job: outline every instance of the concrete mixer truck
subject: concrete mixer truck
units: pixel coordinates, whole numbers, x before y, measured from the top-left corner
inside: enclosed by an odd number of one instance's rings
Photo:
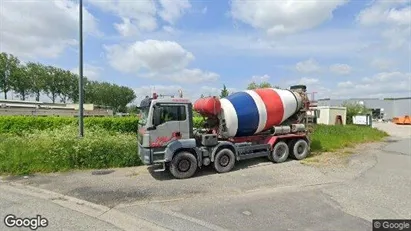
[[[200,98],[193,104],[187,99],[183,98],[180,91],[180,97],[162,98],[155,94],[142,100],[140,105],[141,115],[138,134],[138,150],[141,161],[146,165],[161,165],[153,171],[162,171],[169,170],[174,177],[180,179],[192,177],[201,167],[212,165],[218,174],[231,171],[238,161],[260,157],[266,157],[274,163],[284,162],[289,157],[299,160],[304,159],[311,151],[305,123],[309,101],[306,94],[306,86],[298,85],[285,89],[266,88],[236,92],[224,98],[212,97]],[[194,125],[194,111],[202,116],[201,127]]]

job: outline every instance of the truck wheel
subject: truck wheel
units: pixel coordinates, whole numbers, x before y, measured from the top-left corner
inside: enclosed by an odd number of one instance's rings
[[[230,149],[226,148],[219,150],[218,152],[215,156],[214,161],[214,167],[217,172],[222,173],[228,172],[232,170],[235,164],[236,158],[235,160],[235,155]]]
[[[169,169],[171,173],[175,178],[179,179],[183,179],[192,177],[195,173],[197,169],[197,162],[196,158],[192,153],[186,152],[178,152],[173,158],[170,164],[170,168]]]
[[[277,143],[276,143],[271,153],[271,157],[270,159],[275,163],[281,163],[287,160],[287,159],[289,155],[289,148],[287,144],[285,142],[281,141]]]
[[[309,151],[309,147],[307,141],[303,139],[300,139],[295,142],[292,148],[292,157],[297,160],[301,160],[305,158],[306,158],[307,154],[308,156]]]

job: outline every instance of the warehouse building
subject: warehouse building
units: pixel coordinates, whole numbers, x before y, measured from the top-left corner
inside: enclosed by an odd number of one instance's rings
[[[372,109],[373,113],[373,118],[376,119],[390,120],[395,117],[399,117],[407,115],[411,115],[411,96],[406,98],[379,99],[371,98],[367,98],[345,99],[320,99],[317,101],[318,106],[341,106],[345,103],[355,103],[364,105],[367,109]]]

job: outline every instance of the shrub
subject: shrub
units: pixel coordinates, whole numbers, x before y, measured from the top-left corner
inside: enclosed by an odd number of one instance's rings
[[[356,103],[351,103],[347,102],[343,104],[343,107],[346,107],[347,111],[346,117],[347,119],[346,123],[349,124],[353,124],[353,116],[370,114],[371,112],[371,110],[367,108],[363,105]]]
[[[140,161],[137,155],[136,135],[109,131],[97,127],[88,129],[87,136],[81,139],[77,138],[77,129],[72,126],[65,126],[58,129],[52,130],[35,130],[30,133],[25,132],[18,136],[11,134],[0,134],[0,173],[25,174],[36,172],[47,172],[62,171],[72,169],[123,167],[139,165]]]
[[[199,128],[203,127],[204,120],[203,117],[197,116],[193,118],[193,127],[195,128]]]
[[[44,117],[22,116],[0,116],[0,133],[9,133],[20,134],[31,131],[36,130],[59,129],[65,126],[70,125],[74,127],[78,125],[78,119],[70,117]],[[91,128],[100,127],[105,129],[109,131],[131,133],[136,133],[138,126],[138,118],[134,117],[85,117],[84,120],[84,124],[86,128]]]

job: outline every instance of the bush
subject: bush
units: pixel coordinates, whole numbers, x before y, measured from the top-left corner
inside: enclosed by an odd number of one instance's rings
[[[70,125],[74,127],[78,125],[78,119],[70,117],[45,117],[23,116],[0,116],[0,133],[8,133],[19,134],[26,133],[30,131],[36,130],[59,129],[65,126]],[[136,133],[138,126],[138,118],[134,117],[85,117],[84,122],[85,128],[93,128],[100,127],[105,129],[109,131],[131,133]]]
[[[343,126],[321,125],[314,125],[314,131],[311,135],[311,140],[312,144],[311,147],[312,151],[316,151],[325,152],[334,151],[341,148],[350,147],[356,144],[374,141],[378,141],[387,136],[388,134],[375,128],[370,127],[366,126],[348,125]]]
[[[346,123],[349,124],[353,124],[353,116],[370,114],[371,112],[371,110],[367,108],[363,105],[356,103],[351,103],[347,102],[343,104],[343,107],[346,107],[347,111],[346,118],[347,118]]]
[[[25,132],[19,136],[11,134],[0,134],[0,173],[23,174],[27,174],[35,172],[48,172],[63,171],[71,169],[103,168],[135,166],[141,164],[137,154],[136,136],[133,134],[120,133],[106,130],[101,128],[90,128],[87,132],[87,136],[81,139],[77,138],[77,129],[72,126],[63,126],[58,129],[52,130],[36,130],[29,133]]]
[[[195,128],[199,128],[203,127],[204,120],[203,117],[197,116],[193,118],[193,127]]]

